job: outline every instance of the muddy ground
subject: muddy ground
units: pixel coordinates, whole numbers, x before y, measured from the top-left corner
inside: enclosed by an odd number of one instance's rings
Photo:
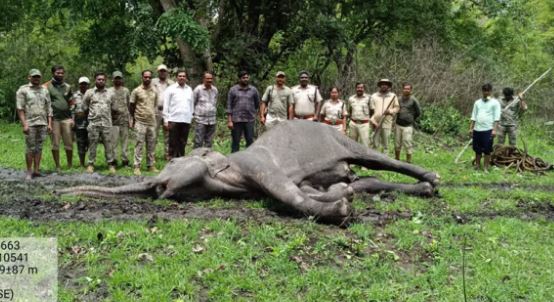
[[[0,169],[0,215],[40,221],[95,221],[105,219],[125,220],[132,219],[182,219],[186,218],[209,219],[233,219],[239,221],[249,221],[262,222],[276,219],[281,220],[298,220],[307,218],[300,214],[288,211],[270,201],[264,203],[266,208],[248,208],[248,201],[238,200],[226,203],[224,207],[213,207],[201,202],[193,203],[162,202],[157,203],[150,199],[129,196],[105,199],[82,197],[71,199],[62,198],[52,193],[57,189],[80,185],[96,185],[115,186],[142,181],[145,177],[107,176],[96,174],[51,174],[24,182],[24,172],[8,169]],[[537,204],[532,202],[520,201],[516,209],[499,212],[487,211],[468,213],[457,213],[450,211],[445,203],[438,196],[429,201],[437,205],[433,215],[450,219],[457,223],[467,223],[475,220],[499,217],[517,217],[523,219],[535,219],[543,217],[554,220],[554,206],[550,203]],[[360,221],[382,226],[399,219],[412,219],[415,213],[398,211],[384,212],[374,208],[372,196],[365,194],[359,197],[368,205],[365,209],[357,210],[353,221]],[[480,184],[469,183],[467,184],[445,184],[444,187],[481,187],[504,190],[521,189],[522,185],[506,183]],[[383,202],[393,202],[396,198],[396,194],[386,193],[378,198]],[[528,189],[553,192],[554,188],[547,186],[533,186]]]

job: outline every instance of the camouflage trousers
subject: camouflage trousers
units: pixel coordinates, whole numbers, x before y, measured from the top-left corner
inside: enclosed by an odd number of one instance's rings
[[[113,125],[111,129],[111,139],[113,143],[113,152],[112,157],[115,161],[117,157],[117,149],[119,144],[121,144],[121,161],[128,161],[128,144],[129,128],[127,124],[123,125]]]
[[[154,165],[155,161],[154,154],[155,156],[156,136],[156,126],[152,126],[148,125],[138,122],[135,123],[136,137],[136,144],[134,152],[134,166],[139,168],[142,160],[142,152],[144,144],[146,143],[147,159],[147,166],[150,167]]]
[[[80,129],[78,127],[75,131],[76,141],[78,150],[78,154],[82,155],[86,153],[88,149],[89,144],[88,141],[88,133],[86,128]]]
[[[408,126],[404,127],[397,124],[395,127],[395,151],[399,151],[404,147],[406,151],[406,154],[412,154],[413,152],[413,128],[412,126]]]
[[[42,150],[42,146],[47,134],[47,126],[30,126],[28,134],[25,134],[26,152],[27,153],[37,154],[41,154]]]
[[[158,111],[158,112],[156,116],[156,126],[155,130],[156,136],[159,135],[160,129],[161,127],[164,139],[164,156],[166,156],[172,154],[172,151],[170,147],[169,140],[169,131],[167,130],[163,127],[164,123],[163,117],[161,111]]]
[[[111,127],[97,126],[89,124],[87,128],[88,133],[89,147],[89,156],[88,165],[95,165],[97,146],[101,139],[104,146],[106,160],[109,165],[113,165],[113,145],[111,139]]]
[[[384,128],[382,127],[374,131],[372,144],[372,148],[376,150],[381,147],[385,151],[389,150],[388,149],[388,143],[391,133],[391,128]]]
[[[516,138],[517,126],[515,125],[513,126],[500,126],[498,127],[497,138],[497,144],[504,144],[505,142],[506,134],[508,137],[510,146],[515,146],[516,144]]]

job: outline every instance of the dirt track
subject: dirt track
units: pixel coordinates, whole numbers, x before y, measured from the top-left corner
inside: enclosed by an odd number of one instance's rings
[[[267,208],[249,208],[246,201],[239,200],[228,203],[222,208],[207,207],[200,203],[168,203],[158,204],[149,199],[137,198],[132,196],[110,199],[101,199],[81,197],[76,201],[65,201],[52,193],[57,189],[80,185],[99,185],[114,186],[141,181],[144,177],[107,176],[96,174],[84,174],[50,175],[36,178],[30,181],[24,181],[24,172],[8,169],[0,169],[0,215],[24,219],[38,220],[77,221],[94,221],[105,219],[127,220],[132,219],[149,219],[153,217],[165,219],[182,219],[187,218],[210,219],[232,219],[240,221],[248,220],[262,222],[276,219],[283,220],[292,220],[305,219],[302,214],[286,212],[277,205],[269,203]],[[515,217],[523,219],[534,219],[542,217],[549,219],[554,219],[554,208],[551,204],[539,205],[522,201],[515,210],[500,212],[481,212],[458,214],[454,213],[443,207],[435,214],[439,216],[452,216],[453,220],[459,223],[464,223],[476,220],[498,217]],[[411,219],[414,214],[410,212],[384,212],[374,209],[370,197],[362,196],[363,200],[368,200],[368,208],[357,213],[356,220],[379,225],[384,225],[399,219]],[[492,187],[509,190],[515,187],[510,184],[493,184]],[[384,197],[394,199],[394,194],[385,194]],[[440,203],[440,199],[436,199],[429,202]],[[548,191],[552,188],[534,188]],[[463,184],[457,186],[471,186],[471,184]],[[456,185],[448,184],[448,188]]]

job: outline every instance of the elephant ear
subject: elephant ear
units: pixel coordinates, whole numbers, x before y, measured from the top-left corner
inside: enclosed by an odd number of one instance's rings
[[[220,172],[230,167],[230,164],[228,158],[220,153],[212,150],[208,148],[197,148],[192,151],[190,155],[198,157],[206,163],[210,177],[214,177]]]

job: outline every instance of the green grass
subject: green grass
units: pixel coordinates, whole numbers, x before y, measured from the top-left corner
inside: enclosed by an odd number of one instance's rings
[[[382,198],[357,197],[353,204],[360,213],[368,207],[391,215],[385,223],[357,222],[345,229],[316,223],[307,219],[290,219],[270,218],[265,222],[237,220],[204,219],[159,220],[153,225],[144,220],[84,222],[39,222],[4,217],[0,219],[0,236],[54,236],[58,238],[60,274],[71,275],[74,279],[60,278],[60,301],[104,300],[109,301],[273,301],[463,301],[462,270],[462,249],[466,258],[466,289],[469,301],[554,301],[554,224],[547,211],[553,204],[554,192],[546,190],[554,187],[554,172],[544,175],[518,174],[502,169],[493,169],[490,173],[474,172],[468,163],[457,165],[452,163],[465,142],[447,143],[418,134],[415,163],[440,173],[442,182],[451,185],[440,188],[440,197],[425,199],[394,193]],[[1,124],[0,129],[0,166],[23,170],[23,138],[18,125]],[[521,129],[530,154],[554,163],[553,142],[545,138],[543,129],[529,126]],[[215,199],[197,204],[208,209],[236,207],[235,201]],[[463,183],[513,183],[519,185],[512,190],[481,186],[458,186]],[[215,150],[229,152],[228,131],[220,131]],[[386,172],[363,171],[391,181],[409,181],[406,177]],[[252,209],[269,207],[268,200],[239,203]],[[44,170],[53,170],[51,157],[45,145]],[[55,196],[44,194],[38,197],[51,202],[58,202]],[[121,169],[117,174],[130,175],[131,169]],[[469,149],[462,159],[469,159],[472,153]],[[157,150],[157,159],[162,158],[160,144]],[[156,202],[162,206],[171,202],[164,200]],[[98,154],[98,163],[103,162],[103,154]],[[158,168],[163,167],[163,161],[158,160]],[[75,168],[68,173],[82,172]],[[457,216],[463,217],[463,222],[457,221]],[[530,210],[534,215],[524,216]]]

